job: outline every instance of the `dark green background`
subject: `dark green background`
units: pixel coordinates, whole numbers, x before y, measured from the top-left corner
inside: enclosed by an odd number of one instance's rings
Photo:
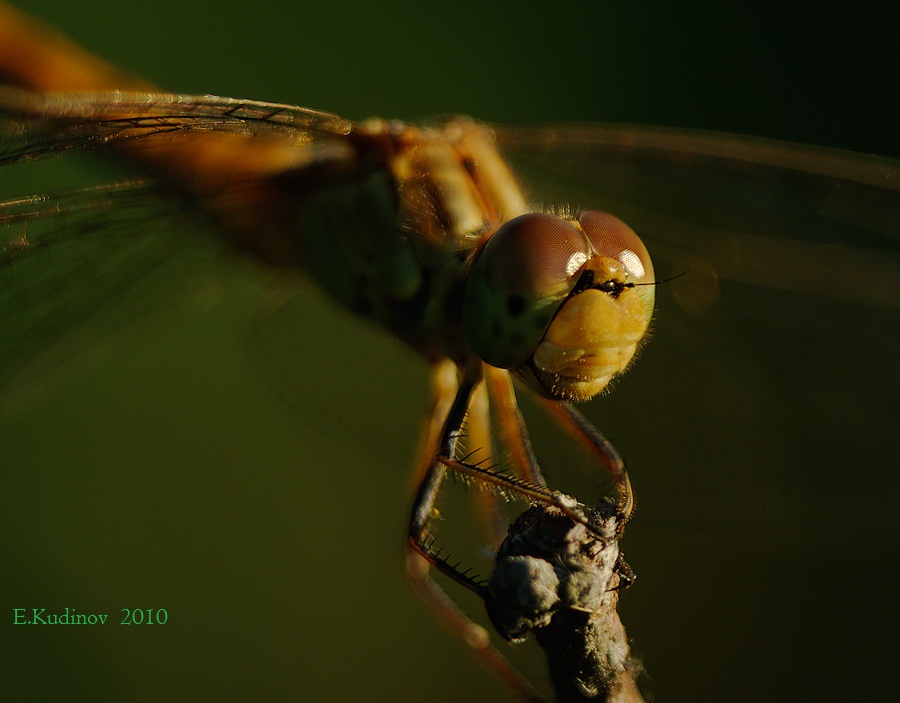
[[[401,545],[408,498],[406,474],[427,389],[424,367],[388,337],[332,309],[312,289],[257,331],[274,299],[293,284],[272,283],[250,265],[224,262],[218,267],[198,264],[182,285],[149,280],[141,295],[116,307],[116,323],[92,322],[72,331],[5,387],[0,398],[0,692],[5,700],[510,700],[430,619],[402,583]],[[131,6],[102,0],[83,7],[57,1],[24,5],[96,52],[168,89],[296,103],[360,118],[372,115],[413,119],[462,111],[487,120],[533,122],[576,120],[648,123],[742,132],[896,155],[896,62],[891,23],[857,3],[846,16],[826,15],[815,5],[774,15],[705,3],[684,11],[669,3],[567,3],[488,6],[482,3],[232,3],[164,0]],[[834,539],[773,528],[767,514],[790,515],[795,508],[776,483],[698,483],[683,467],[673,476],[664,461],[642,462],[643,416],[657,372],[651,345],[634,381],[594,404],[605,428],[632,463],[640,508],[623,546],[640,579],[622,599],[621,613],[649,672],[648,688],[662,701],[838,700],[888,697],[897,606],[890,600],[897,571],[897,519],[883,512],[897,492],[871,497],[865,475],[843,475],[853,500],[815,504],[834,513]],[[69,608],[118,616],[120,607],[168,609],[166,626],[83,628],[13,627],[13,607]],[[52,180],[37,170],[2,180],[4,197],[55,188],[79,176],[66,170]],[[259,361],[258,346],[272,334],[285,341],[274,369]],[[516,659],[542,681],[541,658],[528,650]],[[537,432],[552,463],[559,438],[543,431],[538,414]],[[580,496],[597,493],[601,483],[581,475]],[[462,600],[474,615],[480,604]]]

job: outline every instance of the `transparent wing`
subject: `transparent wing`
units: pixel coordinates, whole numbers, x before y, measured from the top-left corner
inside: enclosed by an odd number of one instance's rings
[[[336,310],[333,303],[303,278],[252,265],[223,240],[214,226],[198,213],[196,197],[189,201],[151,179],[139,178],[48,195],[38,195],[0,203],[0,405],[13,387],[32,381],[67,357],[86,353],[98,340],[159,311],[197,309],[194,313],[201,320],[206,307],[226,301],[237,311],[247,307],[250,321],[235,330],[248,359],[271,392],[295,412],[301,421],[332,437],[353,436],[388,457],[407,456],[412,440],[372,421],[380,398],[394,387],[422,386],[421,393],[409,392],[398,398],[396,411],[416,418],[425,393],[423,371],[413,353],[398,342]],[[357,363],[359,345],[371,350],[380,346],[388,350],[365,365]],[[354,403],[358,413],[346,412],[348,389],[367,388]],[[409,356],[409,364],[396,365],[397,356]],[[355,340],[354,344],[334,344],[334,339]]]
[[[4,281],[0,310],[8,333],[0,347],[0,380],[12,378],[55,340],[66,337],[87,318],[107,324],[118,315],[110,312],[133,289],[133,300],[149,301],[158,283],[165,281],[170,288],[190,277],[191,265],[206,257],[222,268],[238,266],[239,256],[209,234],[210,223],[196,213],[204,210],[204,198],[220,199],[210,209],[216,212],[226,192],[236,201],[249,194],[269,196],[268,178],[285,170],[347,157],[345,139],[354,125],[336,115],[290,106],[209,96],[111,92],[67,94],[35,93],[0,87],[0,166],[103,147],[148,146],[151,158],[162,143],[161,155],[179,169],[184,147],[196,145],[196,132],[255,137],[251,140],[229,139],[208,143],[218,168],[202,167],[186,181],[193,188],[204,177],[217,182],[186,199],[146,179],[0,203],[0,277]],[[327,416],[327,394],[313,401],[306,384],[284,391],[284,378],[272,378],[270,384],[294,406],[317,405],[316,418]],[[289,295],[281,289],[276,296],[263,300],[259,331],[247,330],[247,336],[258,342],[250,351],[261,350],[271,337],[267,331],[286,317],[269,310],[273,300]],[[158,141],[167,135],[186,136],[190,131],[192,139],[175,142]],[[259,365],[268,378],[267,360],[263,353]],[[285,325],[295,335],[299,323]],[[264,155],[274,147],[275,160]]]
[[[3,333],[0,337],[0,387],[18,376],[24,368],[77,327],[92,323],[106,332],[151,301],[141,287],[154,280],[156,295],[206,266],[221,266],[223,248],[213,237],[202,234],[209,227],[200,217],[191,215],[177,196],[166,191],[149,179],[136,179],[74,190],[51,196],[35,196],[0,203],[0,318],[3,322]]]
[[[900,421],[900,374],[896,369],[900,343],[900,166],[893,160],[758,139],[664,129],[574,126],[544,129],[497,129],[498,142],[536,202],[611,211],[630,223],[648,245],[660,279],[686,272],[683,277],[659,285],[654,333],[638,361],[610,394],[587,409],[628,458],[639,499],[655,502],[655,514],[697,537],[697,530],[721,532],[723,524],[736,531],[738,545],[759,547],[768,535],[780,535],[772,550],[829,549],[824,536],[846,546],[862,532],[876,548],[900,543],[897,529],[886,524],[900,497],[900,446],[894,430]],[[865,506],[836,535],[832,523],[841,506]]]
[[[113,145],[157,135],[189,131],[222,132],[252,136],[267,136],[303,145],[313,140],[339,139],[347,135],[353,127],[351,122],[332,114],[293,106],[223,97],[113,91],[90,93],[35,93],[2,86],[0,96],[0,164],[26,161],[71,150]]]
[[[579,127],[498,130],[499,141],[535,198],[551,203],[563,202],[576,206],[614,209],[656,243],[656,256],[677,259],[700,259],[721,279],[843,298],[858,298],[893,306],[900,305],[896,258],[883,255],[900,247],[900,161],[758,138],[657,128]],[[696,274],[673,286],[684,290],[696,284]]]

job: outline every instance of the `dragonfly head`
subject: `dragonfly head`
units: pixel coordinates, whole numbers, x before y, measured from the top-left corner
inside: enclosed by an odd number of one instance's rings
[[[543,213],[523,214],[500,227],[475,255],[465,285],[463,320],[468,341],[481,359],[494,366],[509,369],[531,388],[548,397],[582,401],[597,394],[629,364],[649,326],[655,298],[654,273],[649,254],[638,236],[622,221],[606,213],[588,210],[571,219]]]

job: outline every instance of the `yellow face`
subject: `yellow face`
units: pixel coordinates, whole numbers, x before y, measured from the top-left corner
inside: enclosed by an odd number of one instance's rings
[[[547,397],[582,401],[600,392],[614,376],[625,370],[647,330],[653,311],[655,293],[653,269],[649,254],[637,235],[619,219],[605,213],[588,211],[571,220],[539,212],[517,217],[499,228],[477,254],[467,278],[464,303],[464,323],[468,340],[477,354],[489,364],[511,370],[529,386]]]

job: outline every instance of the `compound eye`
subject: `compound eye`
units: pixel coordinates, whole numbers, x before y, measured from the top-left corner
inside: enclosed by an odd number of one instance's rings
[[[525,362],[540,342],[558,307],[573,289],[591,253],[584,236],[573,224],[553,215],[532,212],[513,219],[498,229],[479,252],[467,278],[463,309],[464,323],[468,341],[483,360],[495,366],[507,368]]]
[[[628,283],[652,283],[654,279],[653,265],[646,247],[636,233],[626,224],[612,215],[598,211],[586,211],[579,215],[578,220],[595,253],[619,261],[624,267],[628,276]]]
[[[498,229],[482,250],[479,260],[493,288],[497,291],[535,297],[567,295],[574,285],[573,279],[588,259],[589,252],[582,235],[572,224],[556,216],[540,213],[531,213],[515,218]]]

